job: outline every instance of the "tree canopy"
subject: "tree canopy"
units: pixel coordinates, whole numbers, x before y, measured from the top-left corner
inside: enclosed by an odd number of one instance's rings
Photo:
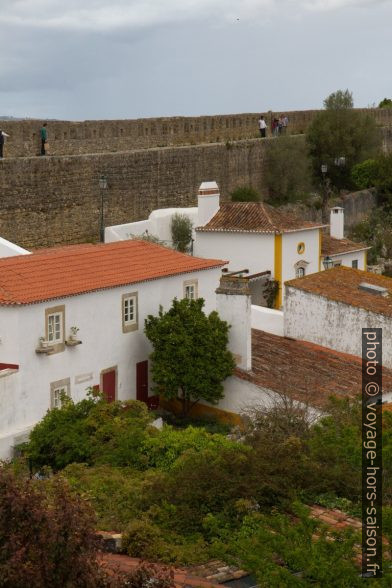
[[[374,156],[380,148],[380,136],[374,118],[368,114],[352,109],[352,95],[347,91],[339,91],[332,94],[325,100],[326,109],[315,116],[307,131],[307,142],[312,163],[313,173],[316,180],[320,181],[324,177],[320,166],[327,165],[327,178],[335,188],[352,188],[351,170],[354,165]]]
[[[158,316],[149,315],[145,322],[145,333],[155,349],[151,355],[152,365],[152,376],[155,383],[155,391],[168,399],[179,399],[182,405],[182,412],[185,416],[194,404],[203,399],[215,405],[223,396],[223,388],[222,381],[232,374],[235,365],[231,352],[227,350],[229,325],[220,319],[218,314],[215,310],[207,316],[203,311],[204,299],[193,300],[185,299],[179,301],[175,299],[167,313],[160,309]]]

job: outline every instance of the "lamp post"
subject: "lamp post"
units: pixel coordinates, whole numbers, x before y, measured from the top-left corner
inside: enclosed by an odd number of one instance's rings
[[[99,183],[101,196],[100,217],[100,242],[104,243],[104,196],[105,192],[107,189],[108,185],[107,178],[105,175],[101,175],[99,179]]]
[[[328,171],[328,167],[327,164],[322,164],[321,167],[321,171],[323,179],[322,188],[322,223],[326,223],[328,219],[328,181],[326,175]]]
[[[333,260],[328,256],[326,256],[323,261],[323,265],[325,270],[331,269],[333,266]]]

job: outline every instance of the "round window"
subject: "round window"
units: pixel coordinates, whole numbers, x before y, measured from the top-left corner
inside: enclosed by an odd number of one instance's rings
[[[302,242],[300,242],[297,246],[297,250],[298,254],[303,254],[305,251],[305,244]]]

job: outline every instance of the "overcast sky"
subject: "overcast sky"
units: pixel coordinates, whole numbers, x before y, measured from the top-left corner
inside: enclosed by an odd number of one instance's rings
[[[0,0],[1,47],[0,52],[0,115],[58,118],[76,120],[251,112],[273,110],[280,111],[321,107],[324,97],[335,90],[348,88],[353,92],[355,105],[365,107],[392,95],[392,0],[110,0]]]

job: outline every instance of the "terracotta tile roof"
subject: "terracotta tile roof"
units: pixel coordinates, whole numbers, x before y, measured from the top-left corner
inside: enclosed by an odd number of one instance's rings
[[[288,287],[292,287],[301,290],[332,300],[356,307],[362,308],[374,313],[392,317],[392,278],[372,273],[341,266],[334,268],[297,279],[292,280],[284,283]],[[364,282],[385,288],[389,291],[389,295],[386,297],[361,290],[358,286]]]
[[[134,240],[105,244],[76,246],[55,248],[28,255],[24,255],[0,259],[0,305],[28,304],[110,288],[172,276],[225,265],[225,261],[213,259],[203,259],[189,256],[150,242]]]
[[[175,588],[221,588],[221,586],[216,582],[195,576],[186,569],[173,568]],[[142,560],[125,555],[115,554],[102,554],[101,558],[106,568],[110,568],[125,573],[134,571],[142,562]],[[160,564],[156,564],[158,567],[167,568],[167,566],[161,566]]]
[[[267,233],[276,234],[295,231],[303,229],[308,229],[319,228],[325,226],[320,223],[316,223],[302,220],[291,213],[278,210],[263,202],[258,203],[250,202],[232,202],[228,203],[222,203],[218,211],[215,215],[205,226],[196,228],[197,231],[212,231],[245,232]]]
[[[346,253],[370,249],[366,244],[362,243],[354,242],[347,239],[338,239],[334,238],[327,234],[323,234],[322,237],[322,249],[321,247],[322,256],[332,256],[341,254]]]
[[[237,369],[235,375],[256,385],[294,398],[300,401],[305,401],[317,408],[324,408],[331,395],[340,395],[352,398],[361,392],[361,385],[362,371],[361,358],[306,342],[291,339],[252,329],[252,372],[245,372]],[[392,370],[384,368],[383,373],[383,388],[385,393],[392,391]]]

